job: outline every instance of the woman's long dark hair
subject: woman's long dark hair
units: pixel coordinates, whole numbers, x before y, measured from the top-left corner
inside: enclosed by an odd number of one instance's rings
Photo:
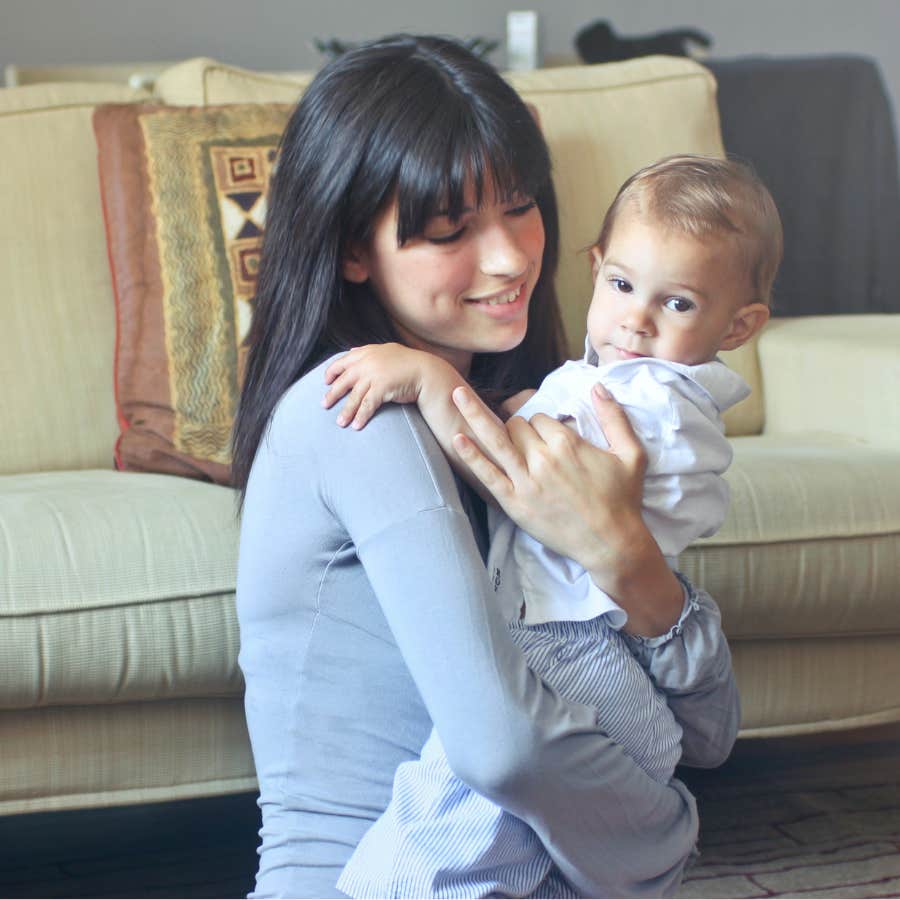
[[[377,214],[397,197],[399,245],[420,234],[439,208],[457,218],[465,207],[465,188],[474,182],[478,203],[489,185],[502,200],[534,196],[542,215],[546,239],[541,275],[532,296],[526,337],[516,349],[500,354],[475,354],[469,376],[476,389],[495,396],[536,384],[563,359],[562,331],[554,287],[558,250],[558,220],[547,148],[536,122],[519,96],[491,66],[450,39],[397,35],[351,50],[324,67],[307,89],[286,127],[269,193],[266,226],[245,377],[233,432],[232,479],[243,495],[255,454],[277,402],[295,381],[331,354],[360,344],[398,340],[391,323],[368,284],[354,285],[342,277],[342,262],[347,248],[369,242]]]

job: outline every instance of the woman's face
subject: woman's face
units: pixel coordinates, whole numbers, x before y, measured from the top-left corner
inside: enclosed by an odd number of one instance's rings
[[[395,200],[376,220],[371,244],[344,260],[344,276],[355,283],[368,280],[404,341],[411,347],[429,351],[445,359],[466,375],[474,352],[504,352],[517,346],[526,335],[529,300],[540,273],[545,239],[541,214],[533,200],[527,197],[500,203],[490,190],[485,189],[482,207],[476,207],[474,188],[466,194],[466,207],[460,219],[453,221],[441,214],[428,221],[423,234],[397,246],[397,204]]]

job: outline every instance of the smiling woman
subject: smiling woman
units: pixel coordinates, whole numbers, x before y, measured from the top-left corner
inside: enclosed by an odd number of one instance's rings
[[[397,767],[418,757],[433,726],[455,775],[518,820],[541,864],[516,871],[517,896],[543,889],[591,896],[657,894],[675,889],[697,836],[696,808],[682,783],[653,781],[598,725],[594,709],[547,689],[513,641],[484,568],[485,508],[474,493],[456,481],[433,435],[414,408],[388,404],[360,431],[340,427],[322,402],[326,373],[338,355],[362,344],[397,343],[406,354],[430,349],[492,400],[537,384],[562,358],[559,315],[553,286],[559,229],[548,152],[534,119],[516,92],[487,64],[448,39],[396,36],[347,52],[318,73],[290,119],[273,179],[244,389],[235,426],[234,474],[243,496],[237,599],[247,714],[264,816],[255,896],[338,897],[337,878],[367,829],[388,806]],[[683,586],[667,566],[640,514],[643,456],[621,410],[611,400],[597,405],[618,455],[601,452],[549,419],[539,430],[523,422],[508,431],[471,390],[456,392],[472,434],[459,455],[516,522],[584,566],[678,662],[672,713],[684,727],[683,754],[699,764],[717,763],[731,747],[737,728],[736,692],[713,601]],[[676,631],[683,610],[702,610]],[[478,894],[506,891],[491,881]]]
[[[412,347],[433,352],[451,363],[460,372],[468,375],[474,352],[505,352],[519,346],[527,334],[529,301],[540,276],[545,242],[543,220],[535,202],[516,197],[506,203],[497,199],[497,189],[489,183],[480,199],[471,183],[465,190],[466,205],[457,219],[441,213],[427,223],[423,234],[398,245],[398,204],[396,199],[376,220],[370,244],[356,248],[345,258],[343,272],[346,279],[357,284],[370,283],[402,340]]]

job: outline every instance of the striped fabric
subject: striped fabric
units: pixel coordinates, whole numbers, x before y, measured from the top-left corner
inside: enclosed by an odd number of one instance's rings
[[[367,832],[342,873],[337,888],[353,897],[426,897],[457,898],[493,896],[578,897],[557,870],[534,832],[522,821],[468,788],[450,769],[437,734],[433,731],[418,760],[401,764],[396,772],[391,803],[380,819]],[[629,753],[652,777],[667,783],[679,758],[681,731],[666,703],[619,635],[602,616],[585,622],[552,622],[529,626],[511,623],[511,634],[524,653],[530,667],[567,699],[595,707],[598,726]]]

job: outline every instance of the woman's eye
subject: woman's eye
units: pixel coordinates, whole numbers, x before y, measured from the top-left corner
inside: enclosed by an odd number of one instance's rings
[[[676,312],[682,313],[691,311],[695,308],[695,304],[686,298],[677,296],[668,299],[665,304],[666,307]]]
[[[628,281],[622,278],[612,277],[609,280],[613,287],[618,291],[622,293],[631,293],[632,287]]]
[[[426,239],[433,244],[450,244],[460,239],[464,233],[466,227],[461,227],[455,231],[445,235],[426,235]]]
[[[508,212],[510,215],[517,216],[524,216],[537,206],[536,201],[532,199],[528,201],[511,208]]]

